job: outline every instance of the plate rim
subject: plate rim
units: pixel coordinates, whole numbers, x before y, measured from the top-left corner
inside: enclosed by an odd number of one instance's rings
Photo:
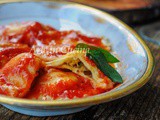
[[[54,108],[53,107],[57,108],[61,108],[78,107],[87,106],[102,103],[107,102],[123,97],[132,93],[140,88],[145,84],[147,83],[152,74],[154,70],[155,63],[154,58],[150,50],[146,44],[143,40],[133,29],[117,18],[113,16],[108,13],[102,11],[95,8],[84,5],[78,4],[79,3],[70,2],[55,0],[12,0],[5,0],[7,1],[2,0],[1,2],[0,0],[0,4],[5,4],[19,2],[55,2],[59,3],[72,5],[82,9],[90,10],[96,12],[96,16],[98,12],[101,16],[103,15],[109,17],[117,22],[121,24],[121,26],[127,30],[130,34],[132,34],[141,45],[145,51],[147,56],[148,62],[146,70],[139,80],[130,85],[118,91],[111,92],[104,95],[97,95],[85,98],[80,98],[69,100],[63,100],[45,101],[31,100],[19,98],[13,98],[2,95],[0,95],[0,103],[12,105],[25,107],[29,108],[36,107],[44,107],[45,110],[47,106],[48,107]]]

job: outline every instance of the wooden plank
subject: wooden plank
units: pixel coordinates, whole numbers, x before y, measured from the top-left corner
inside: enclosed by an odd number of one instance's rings
[[[94,119],[95,120],[104,120],[106,119],[111,120],[115,119],[126,120],[132,120],[136,119],[141,120],[145,119],[148,120],[159,120],[160,118],[160,47],[154,44],[147,42],[147,43],[151,49],[154,55],[156,60],[156,64],[155,71],[149,82],[143,87],[134,93],[132,93],[132,94],[117,100],[111,102],[93,106],[81,112],[73,114],[61,116],[51,117],[33,117],[24,115],[17,113],[14,112],[7,109],[2,106],[0,106],[0,120],[75,120],[79,119],[88,120]]]

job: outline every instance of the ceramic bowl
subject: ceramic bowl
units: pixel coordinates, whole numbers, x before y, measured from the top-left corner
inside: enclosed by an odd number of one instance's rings
[[[35,100],[30,100],[17,98],[13,98],[1,95],[0,96],[0,103],[6,107],[14,111],[24,114],[36,116],[46,116],[66,114],[77,112],[87,108],[88,107],[93,105],[111,101],[120,98],[129,94],[133,92],[143,86],[149,79],[153,71],[154,64],[153,57],[149,49],[142,39],[129,27],[125,24],[116,18],[108,14],[93,8],[73,3],[67,2],[63,2],[51,0],[41,1],[26,1],[22,0],[14,1],[16,0],[11,0],[7,2],[0,1],[0,25],[7,24],[12,22],[27,21],[38,21],[52,26],[59,30],[77,30],[89,36],[98,36],[106,38],[110,41],[112,48],[113,52],[116,53],[121,62],[122,63],[117,64],[118,70],[123,77],[124,83],[118,87],[108,92],[101,94],[89,97],[70,100],[39,101]]]

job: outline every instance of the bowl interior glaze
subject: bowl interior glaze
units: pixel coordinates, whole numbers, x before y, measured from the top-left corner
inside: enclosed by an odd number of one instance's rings
[[[80,5],[66,2],[50,1],[42,2],[18,2],[12,3],[0,4],[0,25],[8,24],[13,22],[32,21],[38,21],[42,23],[50,25],[54,27],[59,30],[77,30],[89,36],[95,36],[104,37],[104,42],[106,42],[106,38],[111,43],[113,53],[119,58],[121,62],[117,64],[117,68],[124,80],[124,83],[118,87],[106,93],[86,98],[79,100],[81,99],[70,100],[77,105],[83,105],[87,104],[88,100],[88,104],[92,104],[104,102],[109,101],[128,94],[130,89],[125,87],[133,86],[129,88],[136,87],[131,85],[135,84],[147,72],[147,68],[149,67],[148,63],[150,62],[153,64],[153,60],[148,61],[150,56],[152,60],[152,56],[153,55],[148,56],[148,52],[150,52],[145,44],[132,30],[115,18],[108,14],[106,14],[98,10]],[[10,104],[12,99],[13,100],[12,104],[18,105],[17,104],[21,105],[25,104],[29,105],[29,100],[16,99],[2,96],[0,96],[0,102],[7,103],[3,100],[8,100],[7,104]],[[60,103],[58,105],[56,101],[51,101],[42,105],[47,105],[52,102],[53,106],[63,105],[72,103],[66,100],[58,102]],[[39,104],[34,101],[30,101],[31,104],[34,103],[38,106],[41,106],[44,101],[40,101]],[[147,78],[151,74],[151,70],[145,78]],[[149,69],[153,69],[153,65],[151,65]],[[93,103],[89,103],[90,100],[94,102]],[[143,80],[141,84],[140,85],[144,84]],[[112,97],[112,94],[117,95]],[[118,91],[120,93],[115,93]],[[79,102],[82,100],[84,102]]]

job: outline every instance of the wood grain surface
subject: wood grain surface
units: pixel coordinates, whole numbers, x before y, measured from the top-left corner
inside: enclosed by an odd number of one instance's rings
[[[110,102],[98,105],[93,106],[81,112],[73,114],[61,116],[51,117],[33,117],[24,115],[17,113],[14,112],[7,109],[2,106],[0,106],[0,120],[93,120],[143,120],[160,120],[160,46],[147,42],[147,43],[155,57],[156,65],[155,70],[153,75],[147,84],[137,91],[127,96],[117,100]]]

